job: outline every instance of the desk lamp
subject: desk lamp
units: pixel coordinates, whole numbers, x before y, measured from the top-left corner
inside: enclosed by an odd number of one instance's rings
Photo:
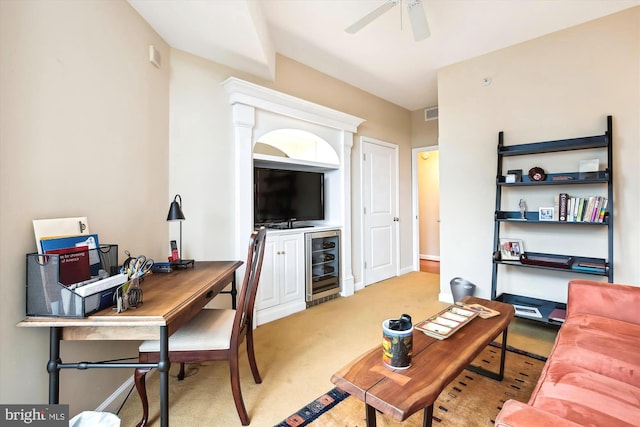
[[[179,254],[182,258],[182,221],[186,219],[181,208],[182,201],[180,195],[176,194],[173,201],[171,202],[169,211],[167,217],[167,221],[180,221],[180,249]],[[181,258],[173,261],[170,264],[181,267],[186,267],[191,264],[192,266],[195,260],[187,260]]]

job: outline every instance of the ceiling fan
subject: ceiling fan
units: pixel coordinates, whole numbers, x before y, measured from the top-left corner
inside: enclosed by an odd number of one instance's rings
[[[406,0],[408,13],[413,31],[414,38],[417,42],[430,36],[430,32],[423,6],[422,0]],[[386,2],[345,29],[346,33],[354,34],[397,5],[402,0],[386,0]]]

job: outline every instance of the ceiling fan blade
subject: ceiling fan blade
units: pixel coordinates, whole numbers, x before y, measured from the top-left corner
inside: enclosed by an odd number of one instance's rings
[[[422,40],[430,36],[430,31],[424,10],[423,5],[421,0],[410,0],[407,6],[408,8],[408,15],[409,15],[415,40],[418,41]]]
[[[373,21],[380,16],[392,8],[397,5],[400,0],[387,0],[384,4],[380,6],[344,30],[348,33],[353,34],[357,32]]]

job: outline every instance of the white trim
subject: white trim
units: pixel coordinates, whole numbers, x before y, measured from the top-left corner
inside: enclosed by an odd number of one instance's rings
[[[230,77],[221,83],[229,95],[230,103],[250,105],[264,110],[337,129],[356,133],[358,126],[366,120],[286,94],[233,77]]]
[[[110,412],[116,414],[122,405],[126,400],[131,390],[134,385],[134,376],[132,375],[97,407],[95,411],[102,412]],[[154,369],[146,375],[149,375],[156,370]]]
[[[423,260],[438,261],[439,263],[440,259],[440,256],[421,254],[419,255],[420,259]]]

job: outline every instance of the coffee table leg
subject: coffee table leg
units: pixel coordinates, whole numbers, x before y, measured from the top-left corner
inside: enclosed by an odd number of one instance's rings
[[[369,427],[376,427],[376,409],[368,404],[366,404],[366,426]]]
[[[471,371],[495,380],[502,381],[504,376],[504,370],[506,353],[507,343],[507,336],[508,328],[505,328],[502,335],[501,352],[500,368],[499,373],[492,372],[481,367],[472,365],[468,365],[467,369]]]
[[[430,404],[424,411],[423,423],[423,427],[430,427],[432,426],[433,412],[433,404]]]

